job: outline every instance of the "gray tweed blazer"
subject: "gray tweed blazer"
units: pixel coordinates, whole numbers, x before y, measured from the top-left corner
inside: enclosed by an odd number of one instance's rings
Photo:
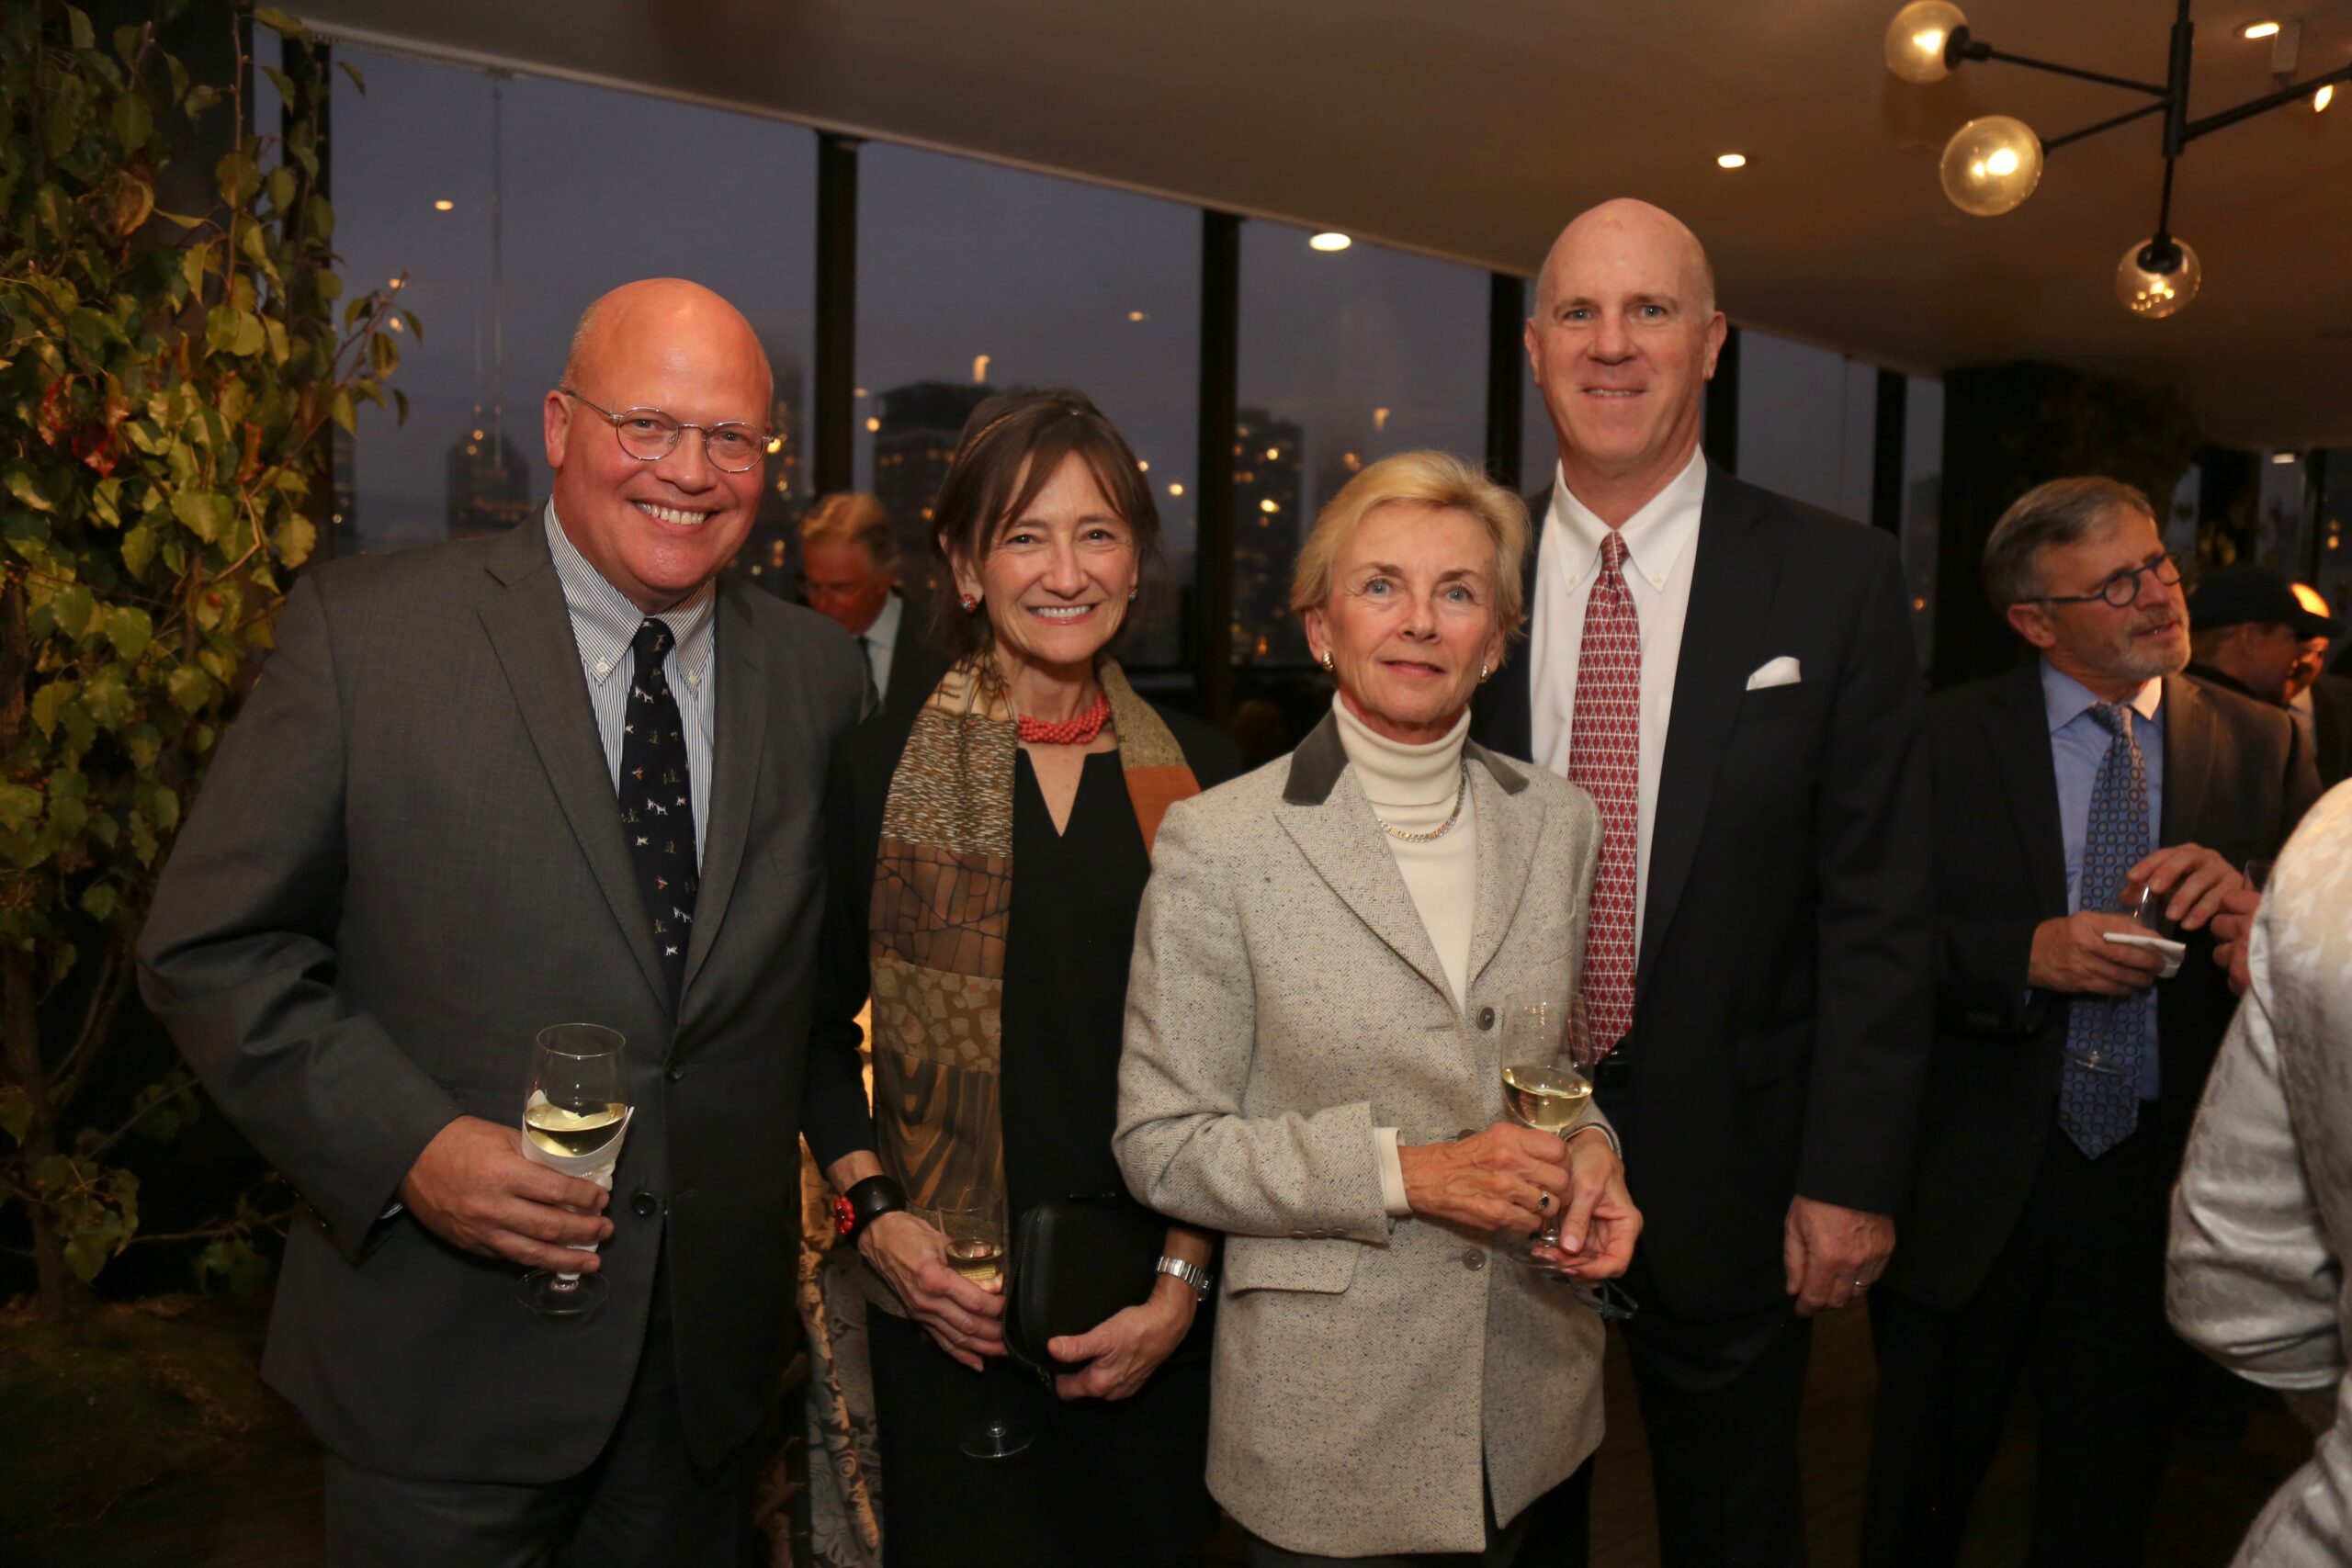
[[[2175,1195],[2168,1260],[2168,1314],[2180,1335],[2244,1377],[2304,1398],[2324,1423],[2312,1459],[2281,1486],[2252,1527],[2233,1563],[2243,1568],[2290,1568],[2352,1562],[2352,1291],[2345,1265],[2352,1246],[2352,784],[2338,786],[2314,807],[2290,840],[2266,889],[2250,950],[2252,986],[2224,1040],[2208,1082]]]
[[[1513,996],[1566,992],[1576,984],[1600,829],[1590,799],[1565,780],[1469,746],[1477,840],[1475,916],[1466,1007],[1456,1007],[1436,953],[1329,717],[1291,757],[1171,808],[1159,834],[1130,974],[1115,1149],[1133,1193],[1160,1213],[1227,1233],[1215,1350],[1208,1484],[1219,1502],[1250,1531],[1289,1551],[1327,1555],[1477,1551],[1484,1546],[1483,1474],[1504,1522],[1570,1473],[1600,1443],[1600,1323],[1560,1289],[1497,1257],[1489,1236],[1385,1211],[1374,1129],[1394,1125],[1407,1145],[1448,1139],[1501,1120],[1498,1013]]]

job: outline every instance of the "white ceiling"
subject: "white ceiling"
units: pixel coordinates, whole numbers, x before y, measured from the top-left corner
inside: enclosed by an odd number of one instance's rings
[[[312,0],[298,8],[331,33],[708,102],[1322,227],[1501,270],[1532,272],[1561,223],[1595,199],[1639,194],[1680,213],[1708,244],[1735,320],[1914,371],[2039,357],[2171,382],[2188,390],[2211,438],[2257,448],[2352,444],[2352,92],[2325,115],[2287,108],[2195,142],[2180,164],[2174,227],[2204,258],[2203,295],[2170,322],[2130,318],[2110,293],[2116,260],[2153,228],[2161,171],[2154,118],[2054,153],[2034,198],[1999,220],[1964,218],[1940,196],[1936,163],[1948,133],[1973,114],[2012,112],[2053,137],[2137,105],[2136,96],[1996,64],[1971,66],[1929,88],[1899,84],[1883,67],[1880,39],[1896,0]],[[2166,0],[1969,0],[1975,33],[2009,51],[2152,81],[2163,76],[2172,6]],[[2352,62],[2352,0],[2199,0],[2192,118],[2271,90],[2270,46],[2235,38],[2257,16],[2304,17],[2301,76]],[[1713,161],[1732,149],[1751,164],[1728,175]]]

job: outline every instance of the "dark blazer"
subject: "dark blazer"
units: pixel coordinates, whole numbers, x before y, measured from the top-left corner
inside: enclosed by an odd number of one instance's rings
[[[2328,788],[2352,774],[2352,678],[2324,673],[2314,683],[2310,693],[2313,712],[2314,758],[2322,788]]]
[[[1941,693],[1929,703],[1928,730],[1935,817],[1937,1040],[1916,1195],[1898,1221],[1899,1242],[1885,1282],[1929,1307],[1954,1312],[1976,1292],[2021,1213],[2055,1126],[2068,999],[2028,989],[2027,972],[2034,927],[2067,913],[2057,785],[2038,660],[2008,673]],[[2236,863],[2273,855],[2318,792],[2311,759],[2281,709],[2177,675],[2164,682],[2165,768],[2159,844],[2200,843]],[[2159,1102],[2142,1111],[2160,1137],[2181,1141],[2234,1003],[2206,932],[2192,936],[2178,975],[2158,986]]]
[[[932,629],[932,606],[897,589],[902,606],[898,630],[894,639],[888,689],[880,694],[883,709],[906,715],[910,722],[913,713],[936,687],[952,662],[939,646]]]
[[[1604,1102],[1623,1140],[1629,1184],[1645,1216],[1643,1256],[1668,1311],[1681,1317],[1725,1316],[1784,1300],[1783,1219],[1794,1194],[1876,1213],[1896,1212],[1906,1196],[1928,1045],[1928,795],[1919,735],[1920,683],[1894,538],[1769,493],[1714,468],[1708,473],[1657,798],[1632,1030],[1620,1047],[1631,1085]],[[1530,751],[1530,681],[1523,648],[1479,694],[1473,734],[1495,750],[1523,758]],[[1800,682],[1748,692],[1750,673],[1781,655],[1800,661]]]
[[[633,1385],[659,1267],[667,1276],[687,1447],[707,1464],[748,1439],[770,1406],[781,1325],[789,1322],[799,1222],[795,1154],[822,891],[820,807],[833,744],[861,717],[866,677],[854,647],[820,617],[722,576],[715,607],[716,740],[699,899],[682,995],[673,1008],[634,876],[559,579],[539,514],[496,537],[327,564],[302,578],[278,617],[276,650],[230,731],[165,871],[139,951],[143,992],[226,1113],[308,1201],[287,1247],[263,1369],[332,1450],[363,1466],[409,1476],[535,1483],[579,1473],[605,1444]],[[582,1325],[553,1336],[514,1298],[518,1268],[452,1248],[407,1214],[379,1219],[423,1146],[457,1114],[517,1123],[537,1030],[573,1019],[605,1023],[627,1036],[633,1117],[615,1179],[605,1306]]]

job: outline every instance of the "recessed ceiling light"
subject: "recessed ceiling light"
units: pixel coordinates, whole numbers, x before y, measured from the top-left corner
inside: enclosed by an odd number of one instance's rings
[[[2325,84],[2317,89],[2312,97],[2312,108],[2315,113],[2325,111],[2333,100],[2335,91],[2335,84]]]
[[[1180,482],[1171,482],[1168,488],[1170,497],[1182,497],[1184,493],[1184,486]]]
[[[1148,313],[1142,310],[1129,310],[1125,316],[1130,323],[1146,321],[1148,318]]]
[[[1720,168],[1727,170],[1735,170],[1746,166],[1747,160],[1745,154],[1737,152],[1726,152],[1719,155],[1715,161]]]
[[[1313,235],[1308,242],[1310,247],[1320,252],[1336,253],[1349,248],[1352,242],[1350,236],[1337,231],[1326,231]]]
[[[2241,31],[2241,38],[2250,40],[2256,40],[2275,37],[2281,29],[2281,24],[2276,20],[2262,20],[2246,25]]]
[[[453,200],[446,198],[434,200],[433,206],[435,210],[438,211],[447,212],[454,209],[455,204]]]
[[[2271,462],[2278,466],[2288,466],[2297,462],[2297,454],[2291,451],[2275,452],[2271,457]]]

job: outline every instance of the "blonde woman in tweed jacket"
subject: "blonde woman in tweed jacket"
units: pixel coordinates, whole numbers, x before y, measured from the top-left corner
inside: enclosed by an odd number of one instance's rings
[[[1523,619],[1519,586],[1529,526],[1521,502],[1456,458],[1410,452],[1368,467],[1326,507],[1299,558],[1293,593],[1314,654],[1340,687],[1332,713],[1292,756],[1170,810],[1161,829],[1130,974],[1115,1149],[1132,1192],[1158,1213],[1227,1234],[1212,1384],[1209,1488],[1254,1539],[1255,1565],[1318,1558],[1510,1562],[1535,1520],[1580,1556],[1588,1459],[1601,1438],[1600,1321],[1557,1283],[1497,1258],[1494,1236],[1563,1219],[1563,1270],[1591,1282],[1623,1272],[1639,1227],[1610,1130],[1598,1118],[1562,1142],[1507,1122],[1500,1100],[1500,1014],[1514,997],[1570,992],[1577,981],[1600,828],[1591,800],[1566,781],[1466,744],[1468,698]]]
[[[2250,947],[2250,986],[2212,1068],[2175,1194],[2168,1260],[2167,1312],[2178,1333],[2236,1372],[2262,1385],[2308,1396],[2333,1417],[2311,1461],[2286,1482],[2256,1521],[2233,1562],[2244,1568],[2318,1568],[2352,1560],[2352,1301],[2344,1266],[2352,1240],[2352,784],[2326,795],[2294,833],[2264,892]]]

